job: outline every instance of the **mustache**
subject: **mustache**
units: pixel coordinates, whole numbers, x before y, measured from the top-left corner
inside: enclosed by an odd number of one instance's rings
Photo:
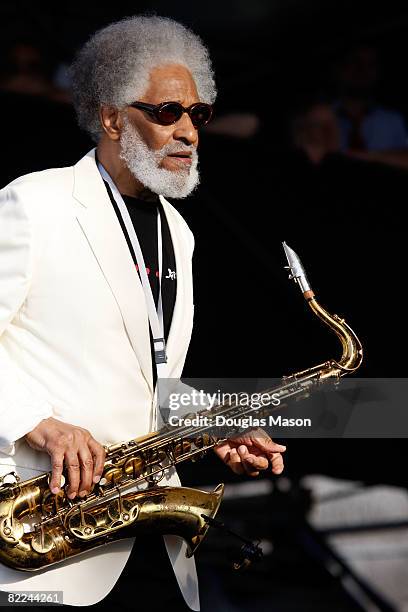
[[[160,161],[165,157],[170,154],[179,152],[183,152],[191,154],[193,162],[197,159],[198,155],[196,147],[192,145],[187,145],[183,143],[178,143],[169,143],[165,145],[160,149],[155,152],[157,158]]]

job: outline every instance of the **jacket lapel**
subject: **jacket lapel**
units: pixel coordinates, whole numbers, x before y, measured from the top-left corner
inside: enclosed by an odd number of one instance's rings
[[[176,299],[166,347],[168,358],[168,378],[180,376],[175,370],[183,353],[187,350],[188,346],[189,336],[186,332],[186,324],[188,320],[188,316],[192,303],[192,288],[191,271],[189,268],[189,259],[182,253],[183,239],[179,223],[177,221],[174,210],[169,202],[162,196],[160,196],[169,227],[173,246],[176,266],[177,282]]]
[[[153,394],[153,385],[151,369],[151,359],[148,318],[144,294],[140,281],[120,225],[101,176],[96,165],[94,148],[74,166],[74,186],[73,197],[81,204],[77,208],[77,219],[83,231],[118,304],[129,339],[139,362],[142,372]]]

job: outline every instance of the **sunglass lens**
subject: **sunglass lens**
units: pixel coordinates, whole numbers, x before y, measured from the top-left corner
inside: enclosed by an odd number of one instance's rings
[[[212,108],[210,104],[201,103],[193,106],[190,114],[192,122],[195,127],[205,126],[210,120],[212,115]]]
[[[183,111],[182,106],[174,103],[169,103],[164,105],[159,109],[158,114],[159,120],[165,125],[169,125],[177,121],[181,116]]]

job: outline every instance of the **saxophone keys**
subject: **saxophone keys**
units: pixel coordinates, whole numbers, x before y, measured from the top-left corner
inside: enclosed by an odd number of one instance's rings
[[[17,473],[14,471],[8,473],[1,477],[0,478],[0,486],[3,485],[10,485],[17,484],[21,480]]]
[[[53,548],[54,544],[52,536],[48,533],[45,533],[41,527],[33,536],[31,540],[31,546],[36,553],[44,554],[48,552]]]
[[[107,510],[107,514],[109,518],[114,524],[119,521],[128,522],[132,520],[132,523],[138,516],[140,508],[139,504],[125,498],[123,501],[123,505],[122,510],[117,503],[117,499],[112,501],[109,505]]]
[[[7,517],[3,517],[0,523],[0,537],[8,543],[14,544],[22,538],[24,534],[24,528],[22,523],[15,518],[11,519]]]
[[[62,489],[64,487],[66,480],[64,475],[62,474],[61,473],[60,484],[60,489]],[[47,476],[47,480],[48,486],[50,485],[52,476],[52,475],[51,471]]]
[[[70,533],[77,537],[84,540],[91,539],[99,529],[101,527],[98,522],[97,518],[89,512],[83,512],[83,508],[81,508],[73,514],[69,519],[68,526]]]
[[[112,467],[105,471],[104,474],[104,480],[108,483],[112,485],[114,485],[119,482],[120,482],[123,476],[123,473],[122,466],[115,466],[117,467]],[[99,484],[103,483],[102,482],[102,478],[100,482]]]
[[[123,467],[123,472],[128,476],[132,478],[137,478],[142,474],[145,467],[145,463],[144,459],[140,456],[136,456],[131,458],[127,460]]]

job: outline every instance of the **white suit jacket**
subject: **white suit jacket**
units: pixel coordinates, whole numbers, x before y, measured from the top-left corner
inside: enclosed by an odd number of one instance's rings
[[[95,162],[94,148],[73,166],[36,172],[17,178],[0,191],[0,476],[14,469],[25,479],[51,469],[49,454],[31,449],[22,437],[43,419],[50,416],[87,428],[101,444],[110,444],[140,436],[151,431],[154,401],[148,318],[143,290],[120,225]],[[37,572],[16,571],[0,564],[0,590],[63,590],[65,604],[82,606],[95,604],[109,593],[123,570],[136,538],[128,538],[88,552]],[[160,196],[167,219],[174,248],[177,273],[177,294],[167,345],[169,377],[180,378],[191,336],[194,311],[191,262],[194,245],[193,235],[183,218],[169,202]],[[180,588],[187,603],[194,610],[200,610],[195,559],[185,558],[185,543],[176,536],[164,536],[165,542]],[[181,485],[177,473],[172,467],[162,484]]]

